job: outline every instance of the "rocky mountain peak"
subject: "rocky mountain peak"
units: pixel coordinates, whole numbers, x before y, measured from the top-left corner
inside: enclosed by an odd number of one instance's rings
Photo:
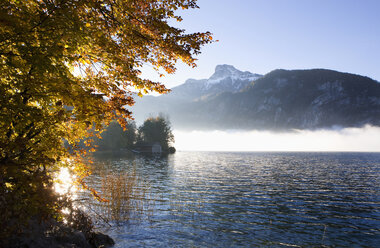
[[[218,65],[216,66],[214,74],[208,79],[211,80],[215,80],[224,78],[229,77],[236,77],[243,73],[242,71],[238,70],[234,67],[232,65],[228,65],[224,64],[225,65]]]
[[[239,90],[243,87],[248,83],[252,82],[252,81],[261,77],[261,75],[252,73],[247,71],[244,72],[237,69],[234,66],[230,65],[224,64],[222,65],[218,65],[216,66],[214,74],[207,80],[206,85],[206,89],[211,87],[211,86],[219,84],[227,79],[229,80],[229,84],[235,89],[232,91]],[[242,85],[242,82],[246,82],[244,83]]]

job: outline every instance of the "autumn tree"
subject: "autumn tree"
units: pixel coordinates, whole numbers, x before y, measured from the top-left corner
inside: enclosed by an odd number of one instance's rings
[[[181,21],[181,17],[175,14],[177,9],[186,9],[197,8],[196,0],[30,0],[26,1],[4,0],[0,2],[0,195],[0,208],[5,210],[1,217],[1,224],[13,218],[19,218],[39,214],[43,215],[54,214],[59,210],[59,204],[43,191],[51,190],[52,172],[62,166],[70,167],[77,175],[78,184],[82,182],[88,171],[82,160],[83,153],[77,147],[78,143],[83,137],[91,135],[91,130],[99,130],[116,118],[123,126],[132,113],[126,108],[134,103],[133,96],[151,92],[164,93],[168,91],[162,84],[141,77],[141,66],[149,65],[156,69],[158,73],[174,73],[177,59],[191,66],[195,66],[194,55],[198,54],[202,45],[211,42],[210,33],[188,33],[170,24],[172,20]],[[67,150],[63,145],[63,140],[67,141],[73,149]]]

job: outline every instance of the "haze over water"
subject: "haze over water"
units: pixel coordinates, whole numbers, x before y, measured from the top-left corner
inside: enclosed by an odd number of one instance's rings
[[[175,130],[174,132],[176,141],[175,145],[178,150],[197,151],[350,151],[373,152],[380,152],[380,128],[367,126],[362,128],[351,128],[323,130],[297,130],[285,132],[257,131],[242,131],[238,130],[222,131],[185,131]]]

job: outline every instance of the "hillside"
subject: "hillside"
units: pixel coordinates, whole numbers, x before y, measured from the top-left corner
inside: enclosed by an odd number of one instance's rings
[[[228,66],[222,70],[219,65],[220,74],[226,73],[219,82],[214,83],[207,87],[215,74],[209,80],[189,80],[184,84],[173,89],[173,95],[150,97],[139,106],[145,105],[145,109],[153,110],[148,106],[155,106],[155,112],[162,112],[169,115],[175,129],[268,129],[272,130],[297,129],[309,129],[339,127],[359,127],[367,124],[380,126],[380,84],[370,78],[352,74],[323,69],[301,70],[276,70],[262,76],[255,74],[256,78],[251,77],[239,84],[225,83],[233,80],[231,74],[227,70]],[[142,107],[139,111],[144,112]]]
[[[263,75],[256,74],[246,71],[244,72],[237,69],[230,65],[217,65],[214,73],[210,78],[198,80],[194,79],[188,79],[185,83],[171,89],[172,90],[169,94],[163,95],[157,97],[153,96],[146,96],[142,98],[136,99],[137,102],[132,110],[138,123],[143,121],[150,114],[165,113],[169,114],[171,119],[175,123],[183,118],[187,114],[183,112],[183,108],[190,107],[193,103],[211,96],[226,92],[230,92],[235,93],[240,91],[248,86],[256,79],[260,78]]]

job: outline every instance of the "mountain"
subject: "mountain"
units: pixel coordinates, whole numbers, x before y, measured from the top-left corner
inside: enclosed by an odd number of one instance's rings
[[[359,127],[367,124],[380,126],[380,84],[370,78],[352,74],[323,69],[299,70],[275,70],[263,76],[246,72],[241,72],[230,66],[217,66],[214,74],[208,80],[191,80],[173,89],[173,95],[154,97],[145,102],[145,108],[149,110],[149,105],[154,104],[157,111],[169,114],[175,129],[266,129],[270,130],[309,129],[339,127]],[[235,69],[238,76],[234,77]],[[247,78],[246,82],[241,78]]]
[[[142,98],[136,99],[136,103],[132,110],[137,121],[138,122],[142,122],[149,114],[168,113],[171,118],[180,119],[182,109],[187,106],[202,99],[222,93],[227,92],[235,93],[240,91],[247,87],[255,80],[263,76],[261,75],[252,73],[247,71],[243,72],[230,65],[217,65],[214,73],[210,78],[198,80],[194,79],[189,79],[183,84],[171,89],[172,90],[169,94],[163,95],[157,97],[153,96],[145,96]]]
[[[208,79],[197,80],[193,79],[189,79],[183,84],[172,89],[171,96],[188,97],[192,99],[197,98],[203,96],[215,94],[223,92],[238,92],[246,87],[251,84],[251,82],[261,77],[262,75],[252,73],[247,71],[243,72],[237,69],[230,65],[217,65],[214,74]]]

